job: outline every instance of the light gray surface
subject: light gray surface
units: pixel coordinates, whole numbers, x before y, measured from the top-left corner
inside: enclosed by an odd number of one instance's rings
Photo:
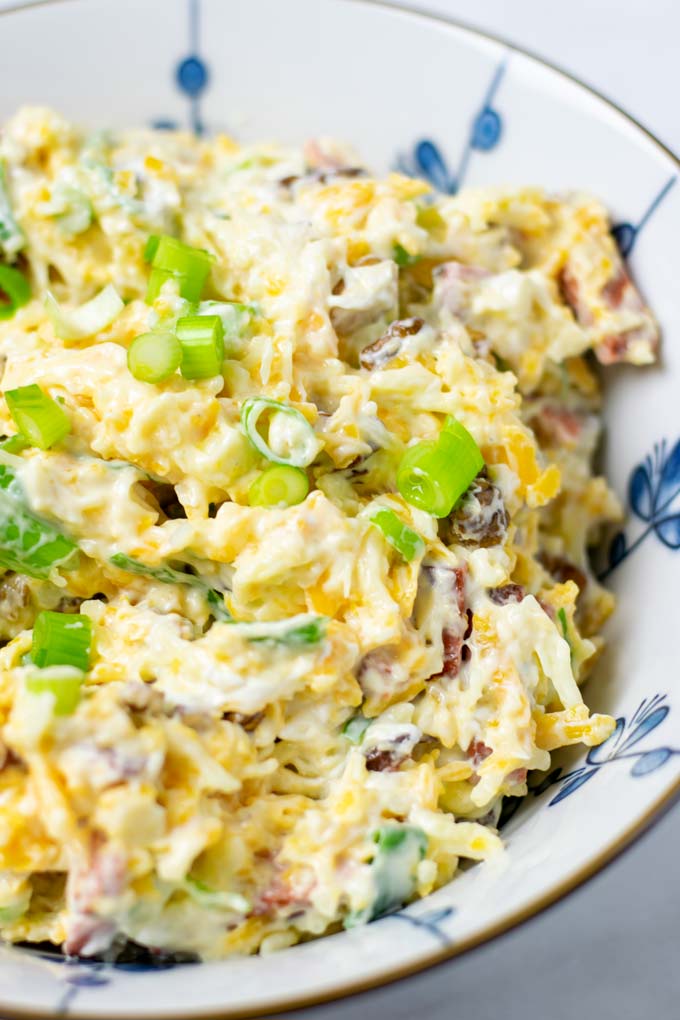
[[[501,939],[454,962],[396,986],[304,1014],[315,1020],[493,1020],[574,1020],[593,1016],[603,1020],[641,1020],[649,1015],[672,1018],[680,1015],[680,861],[680,805],[639,843],[585,887],[554,908]],[[676,151],[680,153],[680,119],[678,115],[680,6],[675,0],[571,0],[570,4],[544,0],[410,0],[404,5],[436,10],[501,35],[561,65],[614,99]]]

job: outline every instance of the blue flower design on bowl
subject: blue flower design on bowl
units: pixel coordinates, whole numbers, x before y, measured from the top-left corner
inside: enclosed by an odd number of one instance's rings
[[[653,452],[634,468],[628,485],[628,498],[632,513],[645,524],[645,529],[630,543],[622,530],[616,534],[609,547],[607,568],[600,576],[604,579],[653,533],[665,547],[676,552],[680,547],[680,438],[669,451],[667,441],[663,440],[655,446]]]
[[[643,699],[630,720],[620,716],[610,737],[600,745],[589,750],[584,765],[565,774],[561,768],[554,769],[539,785],[531,787],[530,793],[538,796],[557,783],[561,789],[549,802],[549,807],[560,803],[596,776],[602,768],[614,762],[625,760],[633,762],[630,773],[633,778],[640,778],[650,774],[665,765],[672,757],[680,755],[680,748],[662,746],[641,750],[636,746],[649,734],[663,723],[670,711],[666,695],[656,695],[650,699]]]
[[[496,148],[501,139],[503,130],[503,121],[500,113],[494,108],[493,103],[506,69],[506,59],[496,68],[489,86],[478,111],[475,115],[455,171],[450,170],[442,150],[434,140],[425,137],[415,143],[410,153],[400,155],[397,159],[396,168],[407,175],[423,178],[429,182],[436,191],[449,194],[455,194],[463,183],[472,152],[475,151],[487,153]]]

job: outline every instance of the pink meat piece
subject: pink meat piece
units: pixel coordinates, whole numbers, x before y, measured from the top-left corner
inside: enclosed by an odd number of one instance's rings
[[[487,269],[481,266],[469,265],[460,262],[452,261],[440,265],[433,273],[435,281],[433,300],[435,306],[447,309],[451,314],[464,319],[469,306],[472,287],[481,280],[489,277],[493,274]]]

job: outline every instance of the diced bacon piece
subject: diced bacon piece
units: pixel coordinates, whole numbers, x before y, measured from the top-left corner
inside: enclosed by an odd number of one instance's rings
[[[403,320],[398,320],[392,323],[381,337],[363,349],[360,354],[360,363],[363,368],[370,370],[380,369],[391,360],[398,355],[407,337],[417,334],[424,325],[424,320],[418,316]]]
[[[468,746],[466,753],[474,768],[480,764],[493,753],[493,749],[487,745],[481,740],[477,740],[473,739]]]
[[[487,547],[499,544],[505,536],[508,523],[508,516],[500,490],[488,479],[479,475],[473,482],[458,506],[454,509],[442,527],[443,537],[448,544],[458,544],[468,547]]]
[[[645,364],[653,361],[660,336],[657,323],[633,283],[608,232],[593,230],[586,241],[582,241],[573,251],[560,276],[560,285],[565,302],[571,307],[576,319],[589,334],[598,360],[606,365],[624,361],[636,364]],[[603,264],[611,265],[611,270],[605,281],[594,283],[595,269]]]
[[[488,590],[488,594],[492,602],[497,605],[501,606],[511,603],[517,603],[523,600],[525,592],[522,586],[514,583],[511,583]]]
[[[470,303],[472,289],[479,281],[487,278],[493,274],[483,267],[452,261],[438,266],[434,271],[433,275],[435,280],[433,299],[435,306],[448,310],[451,314],[464,319]]]

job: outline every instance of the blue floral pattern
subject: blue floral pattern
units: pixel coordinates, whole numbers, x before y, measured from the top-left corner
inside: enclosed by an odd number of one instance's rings
[[[652,201],[636,225],[629,222],[622,222],[612,228],[612,232],[622,254],[625,258],[630,254],[640,232],[652,216],[676,182],[678,176],[672,176],[664,185]]]
[[[408,912],[406,908],[386,915],[377,921],[392,920],[400,920],[415,928],[426,932],[444,946],[451,946],[452,940],[443,927],[443,922],[455,915],[455,909],[450,907],[432,909],[425,912],[416,914]]]
[[[608,552],[608,566],[599,577],[602,581],[652,533],[667,549],[675,551],[680,549],[680,439],[669,449],[666,439],[655,445],[653,452],[634,468],[629,480],[628,497],[631,511],[645,526],[638,536],[630,543],[623,531],[618,532],[611,542]]]
[[[189,53],[177,64],[174,74],[176,84],[189,101],[189,124],[192,131],[199,136],[205,132],[205,126],[202,115],[202,97],[210,82],[210,72],[208,66],[199,54],[200,42],[200,0],[188,0],[189,44]],[[171,119],[163,118],[153,121],[153,127],[162,130],[175,130],[181,127],[179,123]]]
[[[432,139],[421,139],[414,145],[411,153],[401,154],[397,160],[397,169],[408,175],[425,178],[438,191],[452,195],[461,187],[473,152],[489,152],[498,145],[502,137],[503,125],[501,114],[494,108],[493,103],[505,73],[508,60],[504,59],[497,67],[478,111],[474,117],[468,137],[465,143],[455,171],[450,172],[445,158],[439,146]]]
[[[553,770],[539,785],[531,787],[530,792],[538,796],[557,783],[561,788],[549,802],[549,807],[558,804],[595,777],[603,767],[623,760],[631,762],[630,775],[634,778],[639,778],[650,774],[665,765],[672,757],[680,755],[680,748],[661,746],[650,748],[638,748],[638,744],[663,723],[670,711],[666,695],[656,695],[650,699],[643,699],[630,720],[620,716],[616,721],[616,726],[610,737],[600,745],[589,750],[584,765],[566,773],[560,768]]]

